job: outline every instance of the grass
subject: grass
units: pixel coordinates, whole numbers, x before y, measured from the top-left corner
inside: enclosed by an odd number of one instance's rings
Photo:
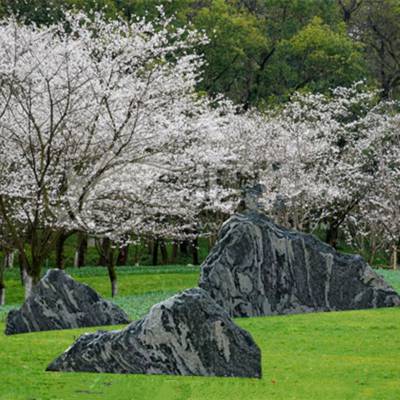
[[[235,321],[251,333],[261,349],[263,360],[263,378],[259,380],[251,379],[129,375],[45,372],[46,366],[82,333],[96,330],[96,328],[34,333],[7,337],[0,333],[0,400],[13,400],[136,399],[195,400],[199,399],[260,400],[278,399],[331,400],[361,399],[382,400],[400,400],[400,308],[374,310],[307,314],[301,315],[241,319]],[[151,305],[186,287],[196,286],[199,268],[178,270],[185,267],[170,267],[165,270],[149,269],[137,270],[133,268],[121,270],[119,280],[122,293],[129,293],[114,300],[135,319],[141,317]],[[89,269],[76,270],[76,277],[101,291],[108,292],[108,284],[105,271],[99,268]],[[379,270],[396,289],[400,291],[400,272]],[[11,283],[16,277],[11,274],[7,278]],[[0,331],[4,332],[4,323],[0,322]]]
[[[281,399],[334,400],[351,399],[396,400],[400,399],[400,309],[387,309],[363,311],[244,319],[235,321],[251,333],[263,352],[263,376],[262,380],[248,379],[128,375],[44,372],[46,366],[72,343],[83,332],[96,330],[95,328],[19,335],[10,337],[0,336],[1,361],[0,366],[0,400],[23,400],[124,399],[216,400],[220,399],[241,400]]]
[[[380,269],[379,271],[378,269],[379,274],[383,276],[385,280],[389,283],[400,293],[400,270],[396,271],[384,269]]]
[[[113,302],[118,305],[125,310],[132,320],[137,320],[144,316],[149,310],[151,306],[164,300],[172,296],[179,291],[161,291],[157,292],[150,292],[139,295],[128,296],[113,298]]]
[[[199,273],[199,267],[176,265],[159,267],[117,267],[119,296],[124,296],[141,295],[150,292],[176,292],[197,285]],[[67,268],[65,271],[79,281],[87,284],[107,298],[110,294],[110,286],[107,269],[103,267],[87,267],[83,268]],[[24,292],[20,282],[19,270],[16,268],[6,270],[5,280],[6,286],[6,294],[7,304],[18,304],[23,302],[24,296]]]
[[[119,294],[116,300],[118,302],[121,297],[143,295],[147,293],[168,292],[166,293],[177,292],[186,288],[193,287],[197,285],[200,268],[195,266],[169,265],[168,266],[152,267],[153,266],[141,267],[117,267]],[[79,281],[87,284],[95,289],[103,296],[108,297],[110,294],[110,285],[108,280],[107,269],[103,267],[86,267],[84,268],[67,268],[65,271]],[[23,302],[24,294],[19,277],[19,270],[16,268],[6,270],[5,281],[7,290],[6,294],[7,298],[7,304],[16,306]],[[384,270],[382,269],[377,271],[391,284],[400,292],[400,271]],[[1,319],[2,311],[0,307],[0,321]]]

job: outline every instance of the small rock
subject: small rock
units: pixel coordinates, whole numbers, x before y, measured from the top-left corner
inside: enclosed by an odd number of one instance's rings
[[[50,269],[33,289],[30,295],[19,310],[11,310],[7,317],[5,335],[30,332],[66,329],[93,326],[124,324],[130,322],[128,316],[122,309],[110,302],[103,299],[92,289],[87,285],[77,282],[63,271],[58,269]]]

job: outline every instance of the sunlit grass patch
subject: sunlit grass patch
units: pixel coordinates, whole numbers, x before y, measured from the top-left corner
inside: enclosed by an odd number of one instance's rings
[[[66,373],[44,372],[47,365],[62,352],[82,333],[94,331],[98,328],[45,332],[10,336],[0,335],[0,399],[14,400],[41,399],[55,400],[92,399],[172,399],[176,400],[191,399],[266,400],[270,399],[339,400],[346,399],[397,400],[400,396],[400,309],[388,309],[252,318],[235,320],[239,325],[251,332],[262,351],[263,378],[259,380],[255,379],[128,375],[81,373]],[[102,327],[101,329],[114,329],[120,327]],[[4,330],[4,324],[0,324],[0,329]]]

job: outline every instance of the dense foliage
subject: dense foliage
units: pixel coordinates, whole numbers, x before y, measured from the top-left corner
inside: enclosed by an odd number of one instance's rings
[[[181,27],[190,24],[196,29],[205,31],[210,40],[208,45],[199,47],[205,54],[204,79],[198,87],[213,95],[222,93],[246,107],[253,105],[264,106],[287,100],[295,91],[302,90],[321,92],[337,86],[346,86],[362,78],[367,78],[370,85],[379,88],[383,97],[398,97],[400,84],[400,4],[399,0],[245,0],[95,0],[88,1],[76,0],[0,0],[0,9],[3,15],[11,12],[28,21],[34,21],[40,24],[49,24],[62,18],[62,9],[76,7],[86,11],[104,9],[109,18],[120,16],[128,19],[146,15],[150,20],[157,17],[159,4],[163,5],[167,15],[176,15],[174,24]]]

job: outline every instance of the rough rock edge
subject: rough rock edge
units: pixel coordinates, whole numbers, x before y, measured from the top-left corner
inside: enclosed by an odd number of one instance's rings
[[[7,316],[5,334],[8,335],[41,331],[71,329],[92,326],[125,324],[130,322],[128,315],[118,306],[109,301],[104,299],[94,290],[87,285],[76,281],[62,270],[56,269],[49,269],[33,290],[20,309],[10,311]],[[75,311],[80,306],[82,311]],[[46,298],[46,295],[54,298]]]
[[[81,336],[74,344],[48,366],[47,371],[74,371],[152,374],[210,376],[261,377],[261,353],[250,334],[234,324],[225,311],[213,301],[206,291],[199,288],[193,288],[185,291],[153,306],[147,315],[142,319],[132,323],[122,330],[105,332],[101,331]]]
[[[199,286],[208,291],[213,298],[233,317],[243,317],[325,311],[388,307],[400,305],[400,296],[381,277],[376,274],[360,256],[342,254],[311,235],[285,229],[276,225],[264,215],[255,211],[250,211],[235,215],[225,222],[220,232],[218,242],[202,265]],[[342,286],[336,281],[343,273]],[[349,297],[346,305],[339,296]],[[346,290],[355,291],[352,296],[348,296]],[[354,270],[350,272],[349,267]]]

